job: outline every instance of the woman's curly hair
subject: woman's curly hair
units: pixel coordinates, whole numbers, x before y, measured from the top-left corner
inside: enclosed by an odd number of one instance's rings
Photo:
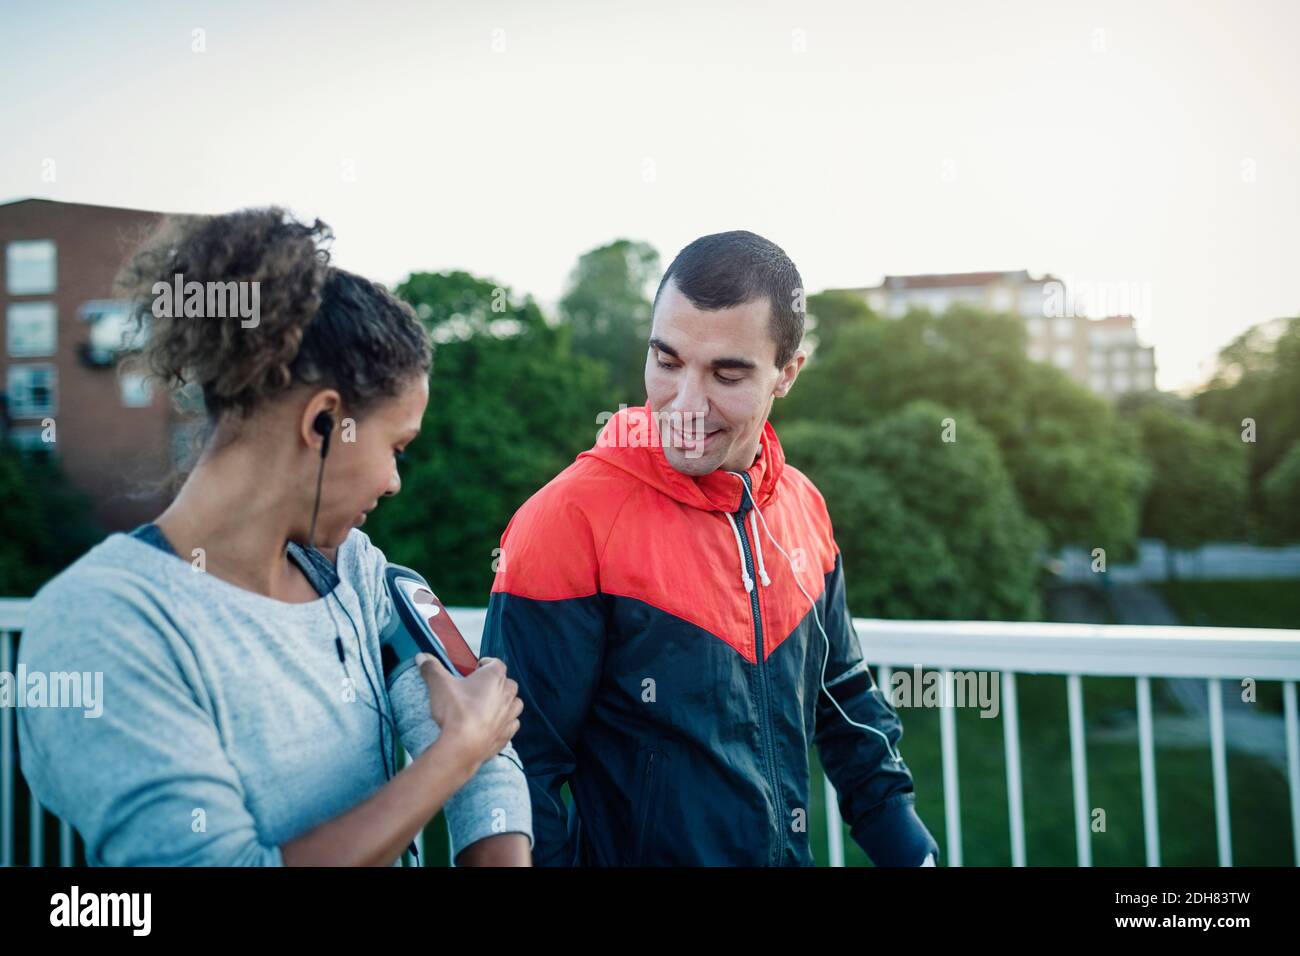
[[[245,209],[221,216],[170,216],[124,267],[117,283],[134,304],[133,314],[145,339],[141,357],[152,375],[174,390],[193,383],[201,388],[208,415],[214,421],[229,413],[243,417],[301,382],[337,388],[348,408],[358,416],[379,399],[395,396],[409,377],[428,373],[432,361],[429,336],[411,308],[380,285],[329,265],[330,228],[318,219],[308,224],[296,220],[280,207]],[[188,316],[178,302],[171,309],[153,310],[157,283],[171,287],[177,274],[183,282],[258,283],[259,311],[257,322],[246,328],[240,317]]]

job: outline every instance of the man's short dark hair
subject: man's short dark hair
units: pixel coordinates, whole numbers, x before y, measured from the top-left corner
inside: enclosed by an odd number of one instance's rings
[[[655,296],[655,307],[664,287],[670,278],[685,297],[701,310],[715,310],[737,306],[765,296],[769,300],[772,313],[770,331],[776,343],[776,366],[780,368],[790,361],[802,340],[804,329],[804,293],[802,279],[794,264],[782,249],[767,239],[748,231],[737,230],[700,237],[682,249],[665,272]]]

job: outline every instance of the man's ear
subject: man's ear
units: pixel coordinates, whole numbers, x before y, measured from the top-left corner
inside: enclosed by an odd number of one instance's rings
[[[807,353],[800,349],[796,351],[789,361],[781,370],[781,374],[774,392],[775,397],[784,397],[789,392],[798,376],[807,358]]]

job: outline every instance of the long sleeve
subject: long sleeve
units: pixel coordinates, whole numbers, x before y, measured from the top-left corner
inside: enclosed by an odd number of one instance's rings
[[[453,864],[459,852],[483,838],[509,832],[524,833],[533,842],[532,822],[528,788],[514,747],[509,743],[504,751],[483,762],[475,774],[442,808],[447,822]],[[442,731],[432,716],[427,684],[411,661],[405,661],[386,676],[386,687],[397,733],[406,752],[415,758],[435,742]],[[364,610],[373,614],[375,632],[382,635],[394,611],[385,580],[386,557],[363,532],[353,531],[349,549],[341,555],[340,569],[357,583]]]
[[[484,838],[510,832],[524,833],[533,844],[532,819],[528,787],[523,773],[516,762],[519,758],[513,746],[508,744],[506,750],[484,762],[472,778],[448,800],[443,809],[447,820],[453,862],[463,849]],[[435,742],[441,732],[438,724],[432,719],[427,685],[416,666],[395,672],[388,689],[399,736],[406,751],[414,757],[422,753]]]
[[[577,865],[575,840],[578,808],[575,802],[572,821],[562,797],[562,787],[577,768],[578,739],[601,676],[606,636],[604,604],[598,588],[597,552],[590,528],[576,506],[533,500],[513,519],[502,539],[504,565],[499,569],[487,613],[481,653],[503,660],[511,677],[517,680],[524,706],[514,743],[524,763],[532,800],[535,841],[534,863],[541,866]]]
[[[895,763],[889,749],[896,751],[903,734],[902,723],[881,689],[876,686],[862,654],[845,599],[842,561],[837,553],[834,569],[826,575],[824,625],[831,647],[824,680],[839,709],[819,692],[814,739],[824,768],[836,790],[842,816],[849,825],[853,837],[877,866],[920,866],[928,853],[939,859],[939,847],[915,811],[913,781],[905,762]]]
[[[166,614],[153,606],[141,606],[111,591],[84,584],[66,593],[64,588],[34,603],[19,648],[19,662],[29,674],[67,674],[102,679],[99,713],[71,707],[28,707],[17,712],[23,774],[41,804],[72,825],[84,839],[89,864],[113,866],[282,865],[281,849],[261,841],[240,777],[224,751],[197,667],[166,636],[171,625]]]

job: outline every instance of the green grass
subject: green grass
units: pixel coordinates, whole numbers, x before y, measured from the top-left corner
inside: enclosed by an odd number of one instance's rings
[[[1300,581],[1284,579],[1219,581],[1183,580],[1162,583],[1156,586],[1182,623],[1194,626],[1265,628],[1300,628]],[[1278,714],[1283,712],[1282,683],[1265,681],[1256,684],[1256,701],[1263,710]]]
[[[1078,858],[1074,832],[1071,763],[1065,677],[1020,675],[1017,679],[1027,863],[1032,866],[1076,866]],[[956,712],[963,865],[1010,866],[1010,832],[1003,739],[1003,712],[996,718],[980,718],[978,710],[967,708]],[[1156,748],[1157,807],[1162,866],[1218,865],[1208,721],[1203,748],[1187,749]],[[1087,742],[1088,807],[1105,810],[1105,832],[1089,832],[1094,866],[1144,866],[1145,857],[1138,746],[1133,742]],[[1230,814],[1234,865],[1293,865],[1287,789],[1284,777],[1265,761],[1228,752]],[[938,709],[902,708],[905,732],[901,748],[916,782],[918,812],[944,851],[944,863],[950,862],[945,825]],[[1136,710],[1135,681],[1127,678],[1084,678],[1084,725],[1091,727],[1102,714]],[[815,848],[826,847],[820,768],[815,762],[812,830]],[[870,864],[845,830],[846,865]],[[1153,708],[1161,713],[1159,680],[1153,683]]]
[[[1181,620],[1188,625],[1260,628],[1300,628],[1300,581],[1291,579],[1216,581],[1180,580],[1155,585]]]

